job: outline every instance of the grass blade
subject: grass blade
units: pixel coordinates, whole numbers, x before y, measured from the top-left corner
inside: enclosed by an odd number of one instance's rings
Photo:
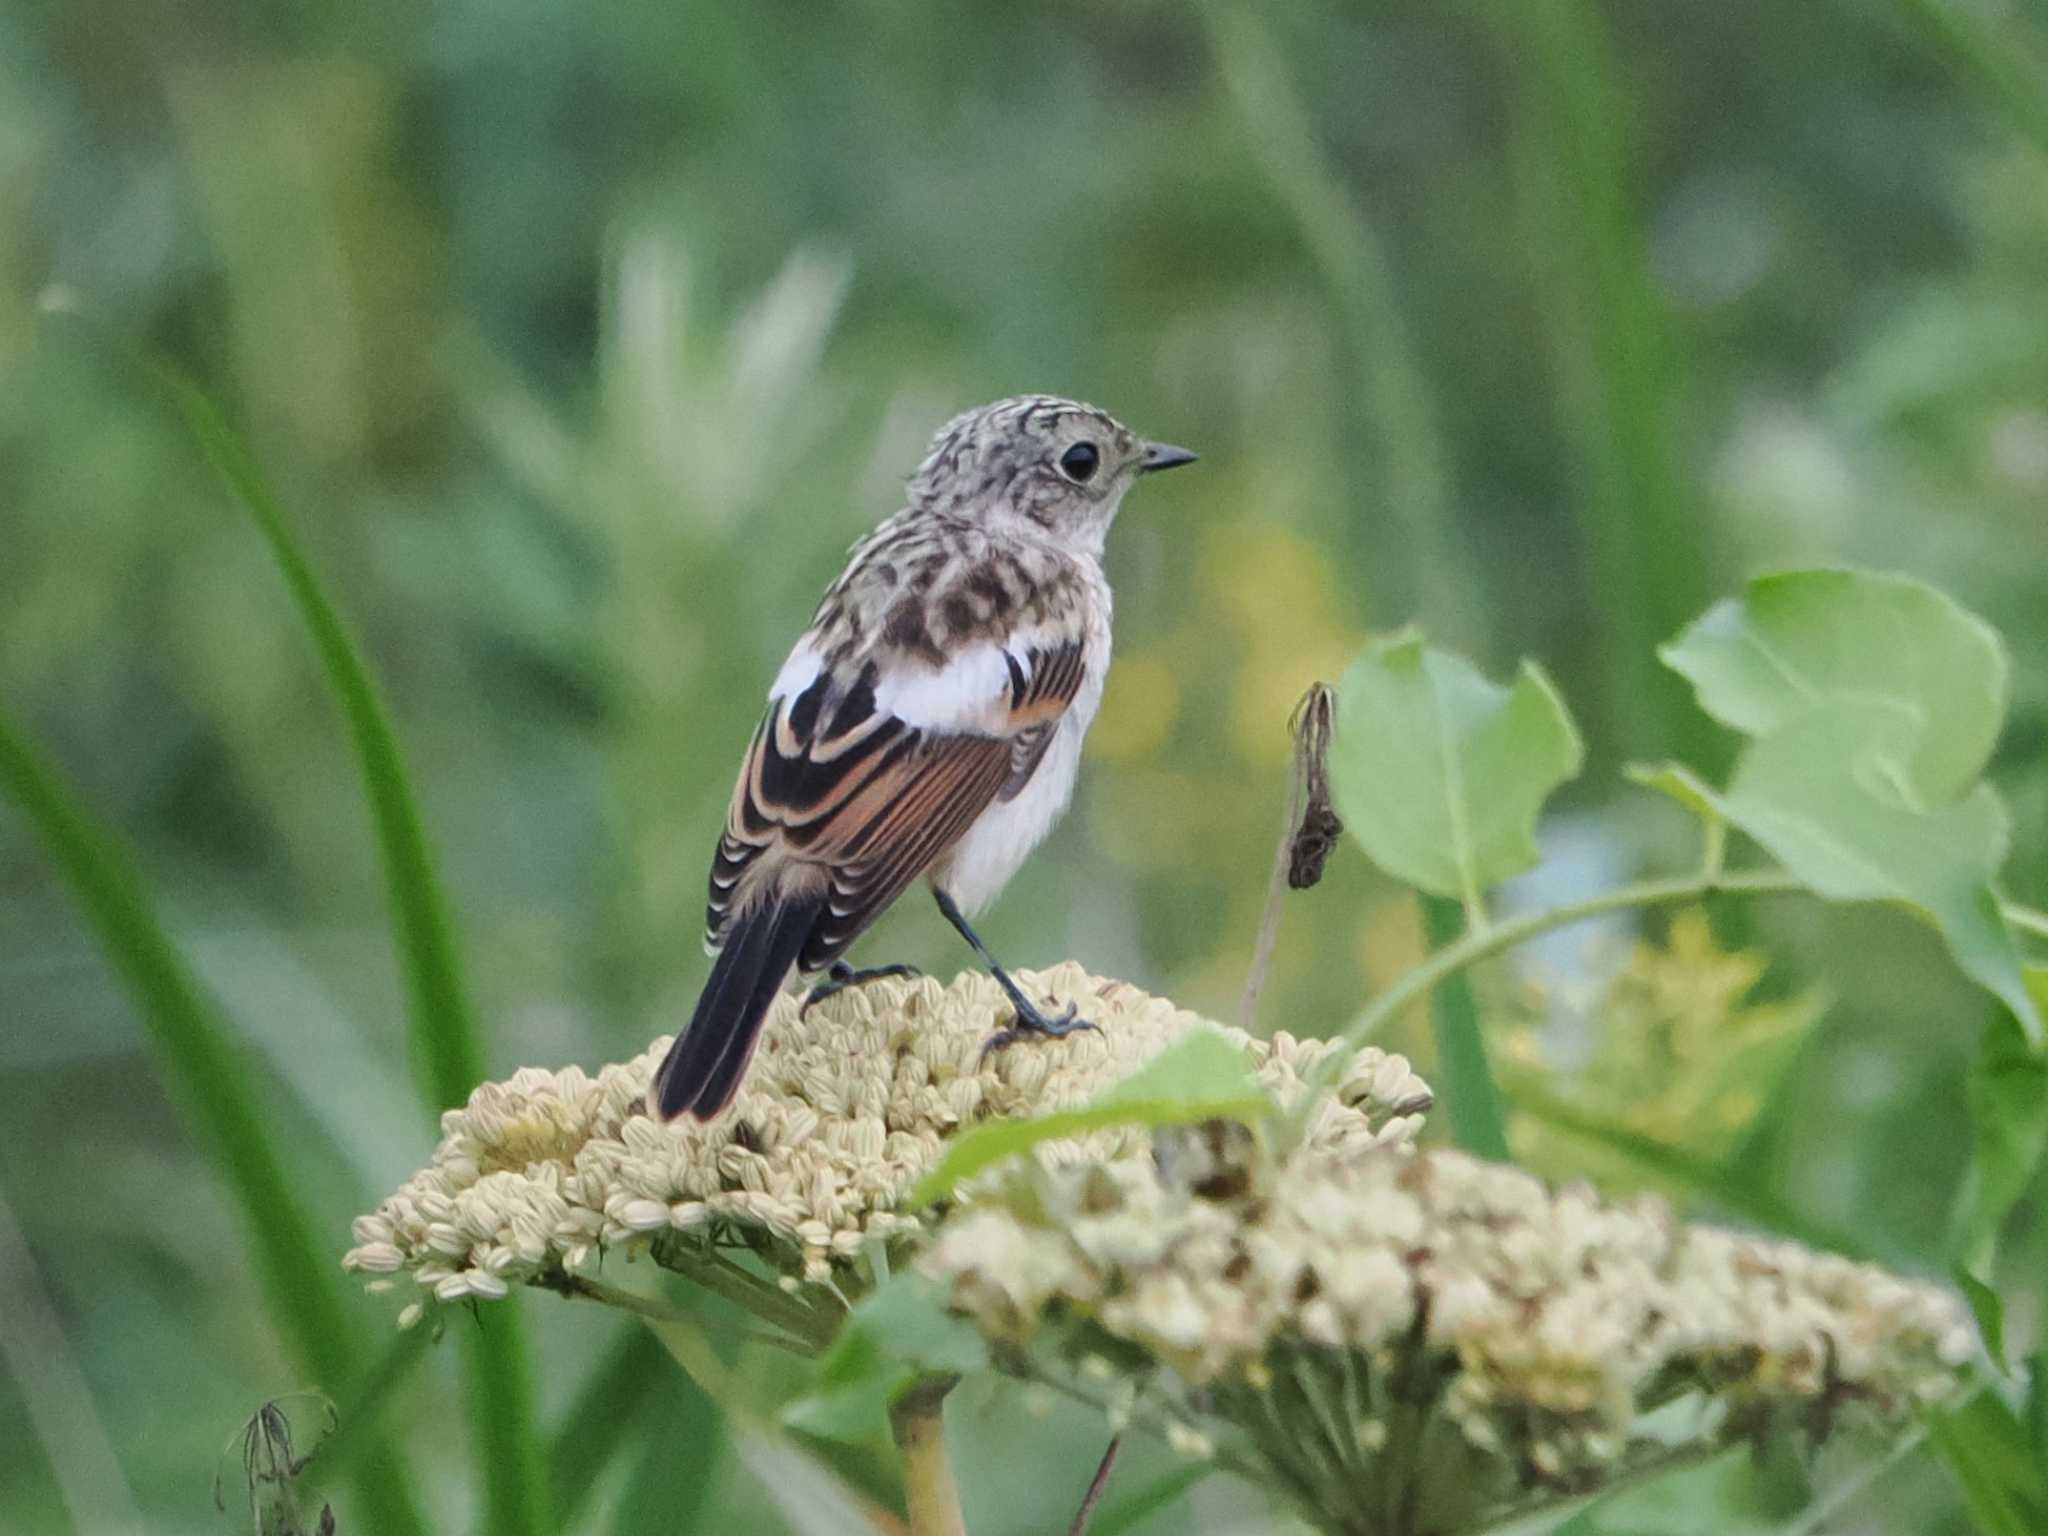
[[[1673,755],[1712,768],[1727,754],[1655,657],[1655,647],[1707,606],[1705,520],[1675,459],[1682,373],[1674,329],[1651,279],[1626,153],[1625,99],[1599,12],[1586,0],[1528,0],[1481,10],[1494,27],[1513,92],[1515,162],[1525,246],[1530,254],[1576,481],[1572,494],[1591,554],[1592,592],[1609,630],[1600,648],[1611,669],[1602,704],[1609,728],[1592,733],[1608,752]]]
[[[1458,1145],[1476,1155],[1500,1161],[1510,1159],[1501,1094],[1489,1063],[1469,973],[1461,970],[1446,977],[1431,994],[1431,1014],[1444,1082],[1443,1099]],[[1421,901],[1426,935],[1433,950],[1455,941],[1464,933],[1464,911],[1457,901],[1423,895]]]
[[[685,1532],[702,1529],[720,1480],[718,1474],[728,1446],[727,1422],[717,1404],[689,1376],[675,1371],[663,1355],[647,1347],[647,1341],[636,1326],[622,1342],[642,1365],[658,1372],[643,1388],[646,1402],[634,1421],[644,1427],[637,1441],[638,1456],[626,1480],[608,1530],[615,1536],[636,1536],[655,1531]],[[623,1444],[632,1448],[636,1439],[618,1433],[622,1419],[610,1404],[594,1405],[595,1421],[584,1425],[572,1420],[563,1430],[564,1442],[572,1435],[608,1453]],[[557,1460],[558,1471],[567,1472],[565,1461]]]
[[[651,1348],[637,1323],[622,1327],[613,1346],[564,1413],[549,1448],[549,1486],[553,1499],[553,1524],[558,1531],[577,1529],[586,1504],[604,1467],[632,1442],[620,1432],[623,1424],[649,1422],[649,1406],[665,1384],[670,1396],[700,1396],[689,1385],[677,1386],[672,1368],[658,1351]],[[673,1466],[685,1448],[669,1443],[662,1449],[662,1464]],[[664,1522],[672,1528],[687,1528],[672,1509]],[[715,1431],[716,1409],[709,1410]]]
[[[1419,362],[1382,239],[1318,142],[1310,118],[1256,7],[1211,2],[1203,11],[1222,80],[1245,125],[1247,144],[1263,176],[1294,222],[1306,252],[1323,277],[1344,328],[1348,352],[1357,371],[1364,441],[1376,442],[1379,489],[1405,528],[1405,538],[1377,548],[1371,566],[1377,585],[1369,595],[1379,622],[1393,622],[1419,611],[1435,634],[1464,637],[1476,633],[1472,598],[1455,551],[1450,456],[1439,426],[1435,391]]]
[[[2024,1428],[2006,1404],[1988,1388],[1982,1388],[1954,1409],[1933,1408],[1926,1415],[1930,1441],[1938,1459],[1947,1467],[1962,1493],[1973,1523],[1984,1536],[2038,1536],[2048,1519],[2048,1473],[2034,1455]]]
[[[476,1326],[465,1341],[470,1374],[471,1416],[485,1484],[486,1528],[492,1532],[523,1533],[536,1536],[549,1530],[550,1497],[546,1486],[547,1464],[539,1441],[531,1353],[525,1341],[523,1298],[509,1297],[477,1312]]]
[[[2037,148],[2048,149],[2048,81],[2033,61],[2035,50],[2016,45],[2018,38],[1990,36],[1999,25],[2016,32],[2019,26],[2006,12],[1982,12],[1937,0],[1896,0],[1907,26],[1919,34],[1963,85],[1982,100],[1995,104],[2015,129],[2033,141]]]
[[[463,981],[445,903],[396,738],[376,688],[339,615],[298,544],[282,506],[270,490],[252,456],[203,391],[177,373],[157,364],[154,369],[204,456],[247,509],[271,549],[343,709],[379,838],[411,1002],[414,1044],[430,1108],[436,1112],[463,1102],[487,1072],[478,1029]]]
[[[375,1448],[375,1424],[401,1385],[407,1380],[435,1342],[434,1330],[424,1326],[407,1330],[393,1330],[391,1338],[375,1361],[366,1369],[344,1397],[335,1402],[335,1430],[319,1442],[319,1451],[299,1477],[300,1491],[309,1496],[344,1470],[352,1469]]]
[[[0,716],[0,789],[26,813],[55,865],[72,887],[106,954],[132,995],[173,1092],[212,1149],[231,1193],[243,1212],[268,1308],[302,1365],[324,1387],[339,1388],[353,1379],[360,1346],[341,1299],[335,1259],[314,1236],[313,1224],[291,1187],[260,1110],[261,1093],[243,1058],[161,927],[122,851],[72,801],[53,773],[5,718]],[[367,1447],[355,1481],[367,1527],[404,1536],[423,1536],[425,1528],[411,1498],[409,1478],[395,1449],[380,1439]]]
[[[459,963],[442,891],[396,737],[372,679],[254,458],[202,390],[163,364],[154,367],[202,453],[248,510],[271,549],[344,711],[386,868],[394,925],[411,999],[412,1039],[428,1107],[435,1111],[463,1102],[485,1075],[484,1052]],[[537,1442],[530,1364],[520,1311],[511,1304],[495,1308],[466,1340],[475,1440],[485,1487],[485,1527],[508,1536],[537,1536],[547,1525],[546,1465]]]

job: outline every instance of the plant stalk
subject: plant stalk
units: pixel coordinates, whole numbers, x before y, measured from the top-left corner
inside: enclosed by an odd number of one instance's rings
[[[1069,1529],[1068,1536],[1085,1536],[1093,1515],[1103,1496],[1120,1452],[1122,1438],[1119,1433],[1111,1438]]]
[[[943,1402],[959,1379],[953,1375],[928,1376],[911,1386],[890,1408],[890,1427],[900,1455],[910,1536],[967,1536],[958,1489],[944,1443]]]
[[[1806,887],[1787,871],[1771,869],[1730,873],[1697,873],[1681,877],[1631,884],[1567,905],[1524,914],[1471,933],[1439,950],[1381,994],[1344,1034],[1347,1044],[1363,1044],[1405,1007],[1429,993],[1446,978],[1542,934],[1616,910],[1672,904],[1719,892],[1766,894],[1798,892]]]

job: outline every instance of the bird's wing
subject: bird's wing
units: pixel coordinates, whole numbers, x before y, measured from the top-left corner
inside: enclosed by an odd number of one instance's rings
[[[827,902],[797,964],[807,972],[829,964],[994,801],[1016,795],[1028,781],[1086,675],[1085,640],[1075,631],[1038,627],[976,640],[936,665],[900,651],[875,652],[828,664],[806,640],[798,644],[778,679],[738,780],[710,876],[706,943],[717,949],[733,913],[788,862],[804,867],[826,887]]]

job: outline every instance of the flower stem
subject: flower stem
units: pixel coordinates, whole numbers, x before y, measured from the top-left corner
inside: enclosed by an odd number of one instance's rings
[[[543,1279],[535,1282],[566,1297],[586,1299],[617,1308],[640,1317],[651,1325],[696,1327],[695,1319],[655,1298],[581,1276],[565,1275]],[[819,1344],[809,1336],[793,1337],[789,1334],[764,1330],[745,1329],[739,1337],[807,1357],[815,1356],[819,1351]]]
[[[1788,871],[1771,869],[1730,873],[1703,871],[1682,877],[1634,883],[1568,905],[1531,912],[1474,931],[1439,950],[1381,994],[1343,1034],[1346,1044],[1362,1045],[1403,1008],[1427,994],[1448,977],[1539,935],[1614,911],[1676,903],[1719,892],[1758,894],[1788,893],[1804,889],[1802,882]]]
[[[929,1376],[914,1384],[890,1407],[891,1430],[900,1455],[910,1536],[967,1536],[958,1490],[944,1444],[943,1402],[959,1378],[952,1375]]]
[[[1568,905],[1531,912],[1475,930],[1434,953],[1384,991],[1342,1035],[1346,1044],[1363,1045],[1402,1009],[1431,992],[1445,978],[1540,935],[1614,911],[1676,903],[1719,893],[1760,895],[1795,893],[1808,889],[1798,877],[1782,868],[1726,872],[1712,862],[1688,876],[1634,883]],[[2012,903],[2000,903],[2001,914],[2011,927],[2048,939],[2048,913]]]
[[[679,1243],[658,1243],[654,1249],[655,1262],[714,1292],[757,1317],[792,1334],[817,1350],[828,1344],[835,1330],[834,1323],[797,1298],[786,1294],[778,1286],[716,1252],[697,1252]]]
[[[1112,1436],[1069,1529],[1068,1536],[1085,1536],[1094,1512],[1104,1493],[1120,1452],[1122,1438],[1120,1434]]]
[[[1685,876],[1634,883],[1566,905],[1527,913],[1467,930],[1464,936],[1439,948],[1383,991],[1337,1039],[1345,1049],[1332,1050],[1309,1072],[1292,1120],[1294,1139],[1299,1141],[1322,1091],[1331,1088],[1356,1049],[1366,1043],[1402,1009],[1427,996],[1446,979],[1537,936],[1608,912],[1676,903],[1715,893],[1774,894],[1796,892],[1806,888],[1796,876],[1780,868],[1726,872],[1711,858],[1698,870]]]
[[[2011,927],[2039,937],[2048,938],[2048,913],[2014,903],[2001,903],[2001,913]]]

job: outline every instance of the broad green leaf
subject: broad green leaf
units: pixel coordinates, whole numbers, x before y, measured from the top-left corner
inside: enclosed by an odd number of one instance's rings
[[[1172,1045],[1143,1067],[1087,1105],[1028,1119],[996,1120],[983,1123],[955,1138],[941,1162],[914,1189],[910,1203],[918,1206],[945,1197],[964,1180],[1001,1161],[1046,1141],[1125,1124],[1154,1126],[1192,1124],[1216,1118],[1247,1119],[1265,1114],[1273,1104],[1252,1074],[1243,1051],[1217,1031],[1203,1027]]]
[[[2048,1529],[2048,1464],[2035,1454],[2026,1428],[1994,1392],[1982,1388],[1955,1408],[1930,1410],[1927,1417],[1931,1445],[1961,1487],[1972,1521],[1985,1536],[2038,1536]]]
[[[1959,797],[1977,780],[1995,742],[2004,715],[2007,667],[1996,631],[1941,593],[1910,578],[1846,570],[1810,570],[1763,577],[1749,583],[1741,597],[1722,600],[1659,652],[1665,662],[1692,682],[1703,710],[1751,738],[1769,736],[1815,708],[1843,700],[1889,704],[1905,722],[1896,765],[1903,799],[1914,808],[1937,806]]]
[[[863,1442],[886,1430],[886,1409],[908,1386],[927,1375],[961,1375],[987,1364],[986,1349],[972,1324],[948,1311],[939,1285],[911,1271],[892,1280],[855,1306],[830,1348],[818,1359],[811,1387],[785,1407],[780,1418],[785,1427],[824,1438]]]
[[[1562,700],[1534,662],[1525,662],[1512,688],[1496,687],[1460,657],[1431,649],[1411,630],[1376,641],[1350,670],[1341,685],[1332,763],[1335,796],[1347,826],[1375,862],[1391,874],[1434,895],[1458,898],[1471,907],[1485,888],[1534,865],[1538,856],[1532,830],[1547,794],[1578,771],[1582,754],[1580,740]]]
[[[1981,784],[1961,800],[1934,811],[1917,811],[1900,799],[1888,770],[1888,744],[1896,742],[1900,715],[1895,705],[1839,700],[1811,710],[1748,748],[1726,793],[1714,799],[1725,817],[1765,848],[1814,891],[1835,900],[1887,900],[1905,903],[1928,917],[1942,933],[1960,969],[2012,1008],[2034,1044],[2042,1041],[2041,1015],[2023,982],[2018,951],[2000,913],[1991,882],[2006,853],[2008,827],[2004,808],[1992,788]]]

